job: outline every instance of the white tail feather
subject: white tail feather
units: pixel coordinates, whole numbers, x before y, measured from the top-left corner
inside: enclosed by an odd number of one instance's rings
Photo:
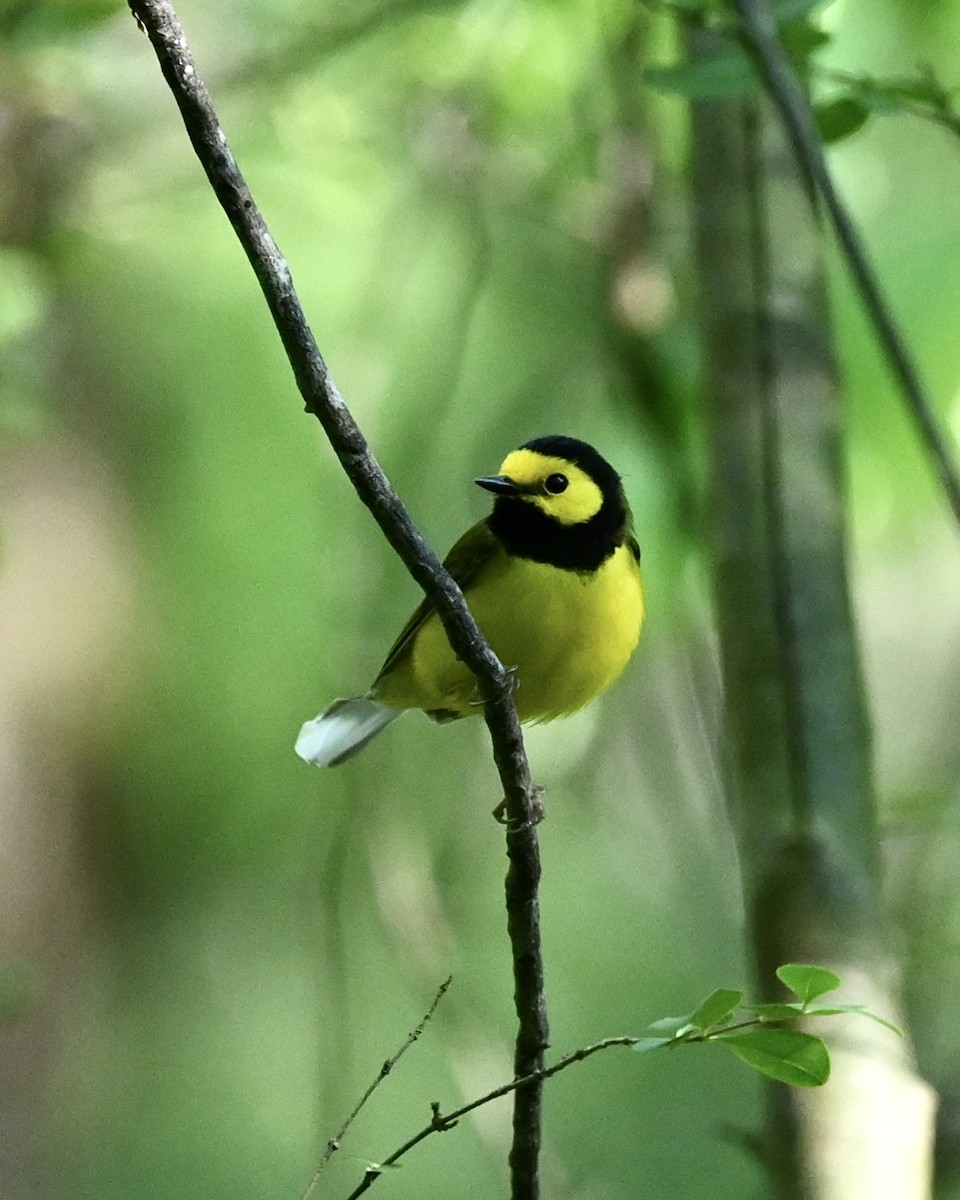
[[[317,766],[335,766],[352,756],[401,713],[368,697],[357,697],[335,702],[323,713],[303,725],[295,745],[296,753],[304,760]]]

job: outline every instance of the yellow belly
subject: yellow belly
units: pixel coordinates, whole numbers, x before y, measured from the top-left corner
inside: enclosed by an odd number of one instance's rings
[[[643,593],[639,568],[630,550],[624,545],[594,574],[582,575],[524,559],[497,556],[466,594],[472,612],[502,664],[517,671],[516,704],[521,721],[545,721],[577,710],[619,678],[637,645],[643,614]],[[444,710],[464,716],[479,712],[476,681],[452,652],[437,616],[431,615],[416,634],[410,652],[375,688],[375,697],[394,707]]]

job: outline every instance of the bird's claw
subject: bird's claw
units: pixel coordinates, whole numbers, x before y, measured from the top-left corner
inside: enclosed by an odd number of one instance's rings
[[[532,785],[530,797],[530,818],[526,820],[516,821],[511,820],[507,815],[508,802],[505,798],[497,805],[492,814],[496,821],[507,828],[508,832],[519,832],[525,829],[535,827],[545,818],[545,810],[542,799],[546,789],[538,785]]]
[[[504,667],[505,673],[510,682],[510,692],[511,696],[516,695],[519,687],[519,681],[517,675],[518,667]],[[484,707],[485,701],[479,696],[467,702],[469,707]]]

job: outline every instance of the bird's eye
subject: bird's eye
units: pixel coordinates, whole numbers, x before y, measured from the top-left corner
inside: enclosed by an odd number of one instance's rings
[[[548,476],[544,483],[545,490],[550,494],[557,495],[565,491],[569,482],[566,476],[560,473],[555,473]]]

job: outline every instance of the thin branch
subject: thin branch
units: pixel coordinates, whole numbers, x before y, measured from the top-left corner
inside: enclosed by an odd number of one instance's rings
[[[508,869],[506,887],[518,1023],[516,1062],[519,1074],[530,1074],[541,1066],[548,1036],[539,922],[539,848],[536,825],[542,814],[538,790],[532,781],[512,694],[513,680],[487,644],[454,580],[425,542],[369,448],[330,375],[306,319],[286,263],[264,222],[233,156],[172,5],[166,0],[127,0],[132,13],[149,38],[179,108],[191,143],[256,275],[282,341],[307,411],[319,420],[348,477],[399,557],[434,605],[454,651],[477,678],[496,764],[504,791]],[[536,1080],[516,1093],[515,1135],[511,1158],[512,1200],[535,1200],[539,1193],[538,1173],[541,1088]]]
[[[432,1120],[386,1158],[376,1165],[369,1167],[360,1184],[348,1196],[347,1200],[355,1200],[369,1189],[385,1169],[395,1165],[402,1157],[432,1134],[449,1130],[464,1116],[477,1109],[512,1092],[538,1085],[575,1063],[580,1062],[600,1051],[617,1046],[635,1046],[644,1039],[634,1036],[618,1036],[603,1039],[589,1046],[578,1049],[550,1066],[504,1084],[448,1114],[441,1114],[438,1104],[432,1103]]]
[[[519,1020],[514,1059],[514,1073],[517,1078],[530,1080],[516,1091],[513,1118],[513,1137],[509,1158],[512,1200],[536,1200],[539,1195],[539,1157],[542,1133],[543,1082],[540,1076],[549,1039],[543,964],[540,945],[539,882],[541,872],[538,840],[508,826],[507,847],[509,862],[505,888],[509,934],[513,951],[515,1005]]]
[[[517,1078],[496,1088],[463,1106],[446,1114],[441,1113],[438,1102],[431,1103],[432,1114],[431,1121],[382,1161],[368,1168],[361,1182],[346,1199],[353,1200],[365,1193],[387,1168],[393,1166],[412,1149],[434,1133],[447,1131],[455,1126],[463,1116],[518,1089],[543,1082],[574,1064],[583,1061],[601,1051],[614,1047],[634,1047],[647,1040],[646,1036],[621,1035],[608,1037],[571,1053],[551,1065],[523,1078]],[[808,1014],[798,1013],[792,1016],[767,1020],[755,1015],[724,1026],[687,1034],[664,1043],[659,1049],[674,1050],[681,1045],[704,1044],[717,1041],[746,1029],[777,1028],[794,1024],[797,1019]]]
[[[345,1134],[375,1091],[387,1077],[407,1050],[420,1038],[452,981],[452,976],[448,976],[440,986],[430,1006],[416,1027],[408,1033],[404,1041],[394,1054],[385,1060],[378,1073],[333,1137],[328,1141],[323,1154],[300,1200],[308,1200],[317,1186],[323,1170],[335,1152],[339,1149]]]
[[[756,61],[813,194],[820,193],[856,287],[917,428],[921,441],[931,458],[958,525],[960,521],[960,475],[951,458],[947,440],[930,403],[911,355],[891,314],[854,223],[832,181],[817,133],[809,99],[779,39],[775,18],[769,6],[761,0],[729,0],[742,20],[741,36],[749,53]]]
[[[956,111],[953,97],[957,90],[943,86],[929,68],[920,72],[913,78],[909,77],[899,80],[890,80],[838,69],[818,66],[816,70],[817,75],[828,82],[845,88],[857,96],[883,100],[897,112],[938,125],[956,137],[960,137],[960,112]],[[928,92],[925,99],[909,95],[907,89],[919,83],[924,84]]]

